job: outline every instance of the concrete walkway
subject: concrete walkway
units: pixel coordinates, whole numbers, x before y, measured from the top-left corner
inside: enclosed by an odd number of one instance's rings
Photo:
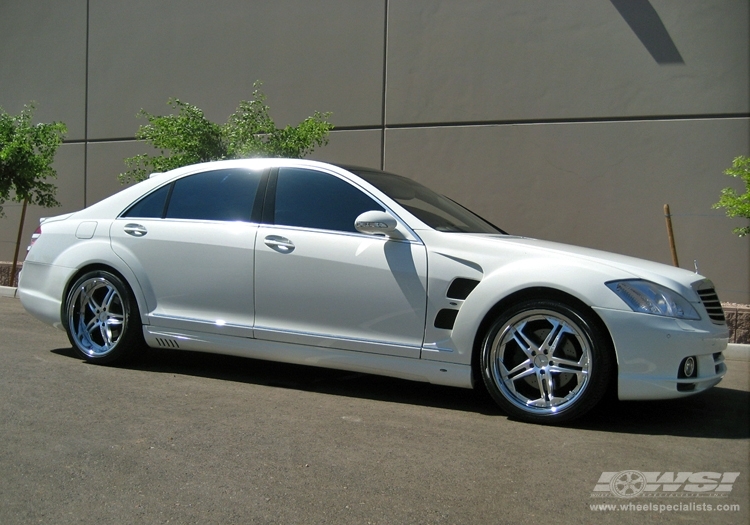
[[[17,288],[13,287],[4,286],[0,286],[0,297],[16,297],[17,295]]]

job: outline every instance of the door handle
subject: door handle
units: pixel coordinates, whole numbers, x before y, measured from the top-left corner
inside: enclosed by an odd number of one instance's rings
[[[288,239],[284,237],[274,235],[270,235],[264,238],[264,242],[267,246],[276,251],[280,253],[291,253],[295,249],[295,245]]]
[[[142,237],[147,234],[147,230],[143,225],[133,223],[129,223],[124,226],[124,231],[125,233],[135,237]]]

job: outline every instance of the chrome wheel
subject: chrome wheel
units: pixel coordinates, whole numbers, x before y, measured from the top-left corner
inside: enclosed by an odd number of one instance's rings
[[[579,397],[586,388],[591,365],[591,345],[579,327],[570,320],[554,312],[539,310],[522,313],[508,321],[493,343],[490,358],[491,372],[495,381],[510,401],[522,408],[531,408],[540,413],[553,413]]]
[[[69,314],[68,324],[78,347],[88,354],[94,356],[100,356],[108,354],[117,344],[121,338],[127,317],[122,298],[113,284],[100,277],[87,280],[79,285],[75,289],[71,298],[71,304],[68,310]]]
[[[481,357],[482,375],[489,392],[502,407],[511,414],[525,420],[540,422],[565,421],[583,414],[600,400],[608,384],[612,361],[607,342],[598,329],[583,315],[565,304],[553,301],[528,301],[513,308],[497,320],[484,342]]]
[[[105,271],[96,271],[84,275],[73,284],[69,290],[65,307],[64,319],[68,336],[74,348],[81,357],[91,362],[110,363],[131,355],[144,346],[137,306],[128,287],[115,275]]]

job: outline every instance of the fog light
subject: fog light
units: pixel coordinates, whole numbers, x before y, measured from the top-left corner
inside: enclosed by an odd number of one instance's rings
[[[695,367],[695,360],[693,357],[689,357],[684,360],[683,365],[683,373],[686,378],[693,377],[696,370]]]

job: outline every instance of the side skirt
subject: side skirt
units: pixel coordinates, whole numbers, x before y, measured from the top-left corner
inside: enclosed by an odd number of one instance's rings
[[[182,330],[178,332],[172,329],[150,325],[143,325],[144,337],[148,345],[155,348],[167,348],[197,351],[335,369],[380,375],[453,387],[472,388],[472,379],[471,366],[466,365],[353,351],[278,342]]]

